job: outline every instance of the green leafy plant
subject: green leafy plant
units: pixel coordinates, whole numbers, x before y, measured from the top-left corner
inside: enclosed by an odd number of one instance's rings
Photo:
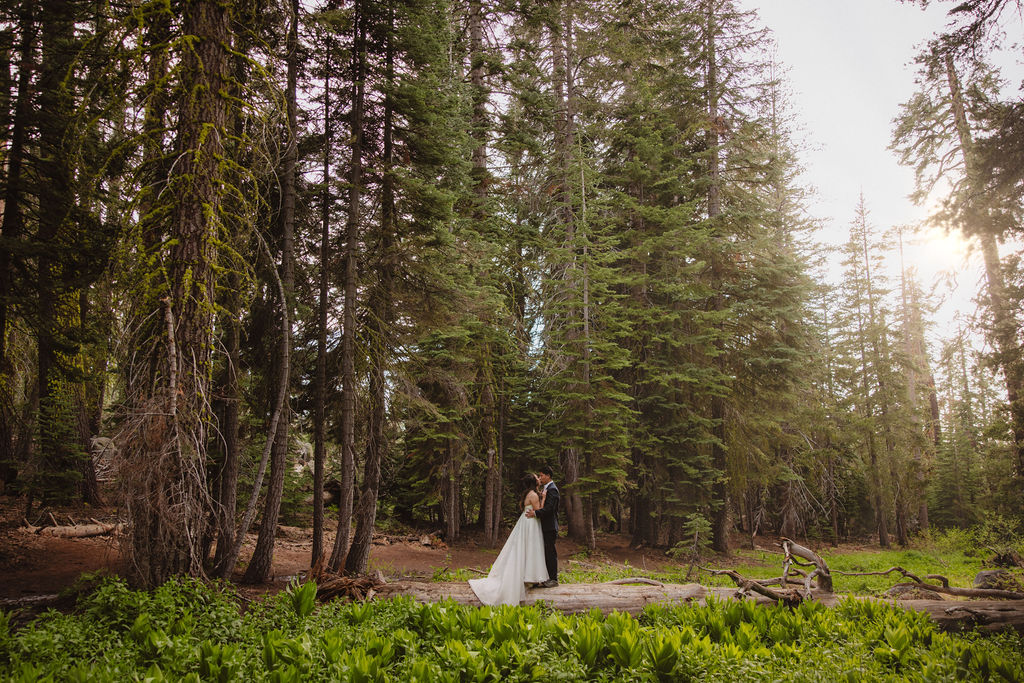
[[[301,619],[304,619],[312,613],[316,605],[317,586],[315,582],[310,581],[300,585],[297,580],[293,580],[286,589],[286,593],[290,598],[292,607],[296,616]]]

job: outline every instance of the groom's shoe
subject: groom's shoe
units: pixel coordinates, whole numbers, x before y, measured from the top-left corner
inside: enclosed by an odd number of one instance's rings
[[[547,588],[556,587],[559,585],[558,581],[554,579],[549,579],[538,585],[541,587]]]

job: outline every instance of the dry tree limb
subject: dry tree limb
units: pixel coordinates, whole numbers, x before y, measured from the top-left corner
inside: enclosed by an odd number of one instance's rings
[[[782,586],[785,578],[785,586],[803,586],[805,581],[798,580],[793,578],[780,576],[770,579],[760,579],[756,581],[763,586],[769,586],[778,585]]]
[[[704,569],[713,575],[725,575],[730,577],[737,585],[741,593],[752,591],[775,601],[780,601],[788,606],[792,607],[800,604],[804,598],[796,590],[792,589],[774,590],[756,580],[744,577],[734,570],[712,570]]]
[[[622,578],[605,582],[606,584],[615,585],[635,584],[639,583],[662,587],[664,586],[664,583],[656,580],[643,577],[630,577],[626,578]]]
[[[59,602],[61,598],[60,594],[42,594],[15,598],[4,598],[0,599],[0,610],[11,610],[25,608],[39,609],[53,605]]]
[[[967,588],[961,588],[916,582],[896,583],[892,588],[901,587],[911,587],[925,589],[956,596],[964,597],[1017,600],[1024,600],[1024,593],[997,589]]]
[[[919,583],[923,583],[922,579],[905,569],[899,566],[894,566],[886,570],[873,572],[847,572],[834,570],[834,573],[845,576],[885,576],[897,572],[914,581]],[[937,577],[937,575],[928,575],[928,578]],[[944,580],[944,584],[948,586],[948,580]]]
[[[786,565],[783,575],[786,579],[790,563],[803,564],[796,561],[796,557],[806,560],[814,566],[815,570],[805,576],[804,582],[805,590],[809,595],[811,581],[818,576],[819,590],[829,593],[833,593],[833,585],[831,573],[825,561],[814,551],[787,538],[783,537],[780,544],[785,552]]]

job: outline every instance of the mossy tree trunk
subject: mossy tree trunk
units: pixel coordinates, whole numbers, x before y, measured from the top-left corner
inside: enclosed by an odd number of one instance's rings
[[[179,59],[181,86],[177,107],[178,129],[176,159],[165,196],[168,240],[156,261],[167,288],[147,315],[164,323],[148,341],[155,350],[145,393],[134,397],[132,428],[125,441],[131,469],[125,474],[132,531],[128,554],[134,579],[143,586],[156,586],[176,575],[203,575],[202,542],[211,507],[206,478],[207,445],[210,437],[211,350],[214,344],[214,287],[223,174],[224,139],[229,113],[226,93],[231,37],[231,6],[212,0],[198,0],[183,7],[182,32],[191,38]]]

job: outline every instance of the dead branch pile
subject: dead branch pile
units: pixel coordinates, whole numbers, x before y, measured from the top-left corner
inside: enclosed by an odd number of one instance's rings
[[[335,574],[323,573],[317,577],[317,599],[323,601],[339,598],[350,600],[365,600],[372,599],[376,594],[378,588],[385,585],[381,577],[361,576],[347,576]]]

